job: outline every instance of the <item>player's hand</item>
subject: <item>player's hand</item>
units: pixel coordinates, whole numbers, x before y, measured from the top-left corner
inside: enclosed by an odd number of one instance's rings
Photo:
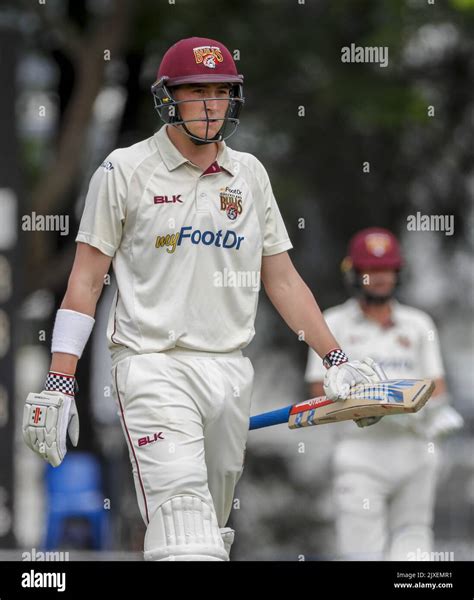
[[[454,433],[463,427],[464,423],[463,417],[451,406],[448,403],[444,404],[440,403],[440,407],[436,407],[437,401],[436,397],[431,400],[431,406],[436,406],[435,410],[428,410],[426,429],[426,436],[430,439],[441,437]],[[425,408],[430,406],[429,401]],[[422,409],[421,414],[424,409]]]
[[[330,367],[326,372],[324,380],[324,388],[325,394],[328,399],[341,401],[347,399],[353,387],[358,384],[365,384],[374,383],[388,379],[382,368],[372,359],[367,357],[360,361],[356,360],[347,362],[337,366]]]
[[[345,400],[348,396],[352,387],[358,384],[373,383],[388,379],[382,367],[371,358],[367,357],[360,361],[350,361],[338,366],[333,366],[326,372],[324,382],[324,389],[327,397],[334,400]],[[372,425],[380,421],[382,417],[365,417],[353,420],[360,427],[364,427]]]
[[[66,435],[67,431],[73,445],[77,446],[79,435],[79,419],[75,402],[74,396],[57,391],[44,391],[39,394],[32,393],[28,395],[24,409],[22,432],[24,440],[28,447],[38,454],[53,466],[56,467],[60,465],[66,454]]]
[[[433,439],[448,435],[457,431],[463,427],[464,423],[464,419],[449,403],[449,397],[443,394],[442,396],[438,396],[432,397],[422,409],[416,413],[408,415],[390,415],[389,422],[398,428],[405,431],[410,431],[422,437]]]
[[[413,415],[414,419],[410,419],[413,423],[415,432],[420,435],[432,439],[437,438],[451,434],[462,428],[464,424],[464,419],[450,404],[450,399],[448,393],[445,393],[432,397],[421,410]]]

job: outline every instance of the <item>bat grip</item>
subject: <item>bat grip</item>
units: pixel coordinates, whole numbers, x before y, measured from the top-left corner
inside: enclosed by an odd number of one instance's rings
[[[272,411],[256,415],[250,418],[249,430],[252,430],[284,423],[288,423],[290,412],[292,406],[290,406]]]

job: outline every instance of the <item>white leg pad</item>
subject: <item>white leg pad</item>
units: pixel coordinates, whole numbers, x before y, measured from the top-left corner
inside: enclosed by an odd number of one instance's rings
[[[234,541],[235,534],[234,530],[228,527],[224,528],[220,528],[220,532],[226,553],[229,555],[230,553],[231,547]]]
[[[228,560],[228,554],[225,549],[218,525],[214,508],[196,496],[175,496],[164,503],[154,514],[147,528],[144,545],[144,558],[148,561],[174,560],[179,561],[223,561]]]

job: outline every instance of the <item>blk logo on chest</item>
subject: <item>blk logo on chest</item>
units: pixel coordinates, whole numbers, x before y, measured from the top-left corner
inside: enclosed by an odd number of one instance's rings
[[[164,436],[163,432],[157,432],[152,435],[148,435],[138,439],[138,446],[141,447],[151,444],[155,443],[155,442],[164,440]]]
[[[178,194],[174,195],[160,195],[154,196],[154,204],[162,204],[173,203],[171,204],[178,203],[183,203],[183,200],[181,198],[181,194]]]

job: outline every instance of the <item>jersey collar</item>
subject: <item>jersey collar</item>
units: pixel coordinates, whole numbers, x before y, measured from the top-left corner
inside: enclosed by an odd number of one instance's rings
[[[161,157],[168,170],[172,171],[182,165],[190,162],[187,158],[183,156],[169,138],[166,131],[167,125],[163,125],[153,136],[157,145]],[[216,160],[211,167],[217,163],[219,170],[225,169],[232,177],[235,173],[234,163],[230,156],[228,148],[224,142],[218,142],[218,152]],[[207,174],[219,171],[214,168],[211,172],[208,168]]]

